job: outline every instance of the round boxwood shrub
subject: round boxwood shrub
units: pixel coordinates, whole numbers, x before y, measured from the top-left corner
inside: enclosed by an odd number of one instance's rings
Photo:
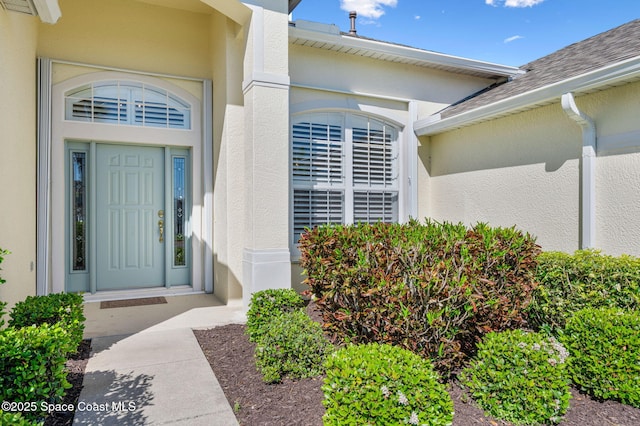
[[[573,255],[560,252],[544,252],[538,258],[538,266],[536,272],[536,281],[540,283],[534,292],[532,303],[528,306],[529,324],[534,327],[539,328],[546,325],[558,329],[563,328],[568,320],[579,310],[589,308],[616,308],[636,310],[640,309],[640,258],[626,255],[617,257],[606,255],[596,250],[577,250]]]
[[[558,423],[568,408],[570,396],[568,375],[566,367],[567,351],[559,342],[536,333],[519,330],[512,330],[498,333],[488,333],[478,347],[478,352],[467,368],[460,375],[460,380],[469,390],[474,400],[490,415],[518,424],[541,424]]]
[[[331,352],[333,347],[325,337],[319,323],[313,322],[305,312],[298,310],[272,318],[270,322],[264,326],[263,332],[255,350],[256,364],[263,374],[263,380],[268,383],[278,382],[285,376],[292,378],[302,378],[318,376],[323,373],[323,364],[327,356]]]
[[[73,293],[54,293],[44,296],[29,296],[23,301],[16,303],[10,314],[11,318],[8,326],[17,328],[26,327],[34,325],[38,326],[44,324],[54,325],[58,323],[67,331],[71,340],[71,344],[69,348],[70,353],[76,352],[79,345],[83,338],[85,317],[84,312],[83,298],[81,294]]]
[[[36,426],[40,424],[40,423],[33,422],[26,419],[18,412],[4,412],[0,409],[0,426]]]
[[[444,386],[438,382],[438,377],[430,361],[402,348],[385,344],[371,343],[347,346],[331,354],[325,363],[326,375],[322,388],[325,398],[323,402],[327,409],[323,419],[324,425],[408,424],[450,425],[453,418],[453,405],[451,399]]]
[[[304,306],[304,301],[298,293],[292,289],[268,289],[256,292],[252,295],[247,315],[246,331],[249,336],[249,340],[253,342],[258,342],[264,333],[265,326],[274,318],[296,310],[301,310]]]
[[[613,399],[635,407],[640,407],[640,312],[613,308],[588,308],[577,312],[568,322],[564,331],[560,338],[572,355],[569,362],[569,368],[573,382],[582,390],[598,398],[605,399]]]

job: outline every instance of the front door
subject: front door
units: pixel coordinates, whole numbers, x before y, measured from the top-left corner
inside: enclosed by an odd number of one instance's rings
[[[96,144],[96,195],[95,199],[96,247],[96,290],[113,290],[164,286],[166,281],[165,272],[165,160],[164,147],[151,147]]]
[[[39,145],[38,196],[38,293],[81,292],[94,294],[106,291],[149,290],[141,293],[155,293],[212,290],[212,239],[213,219],[211,194],[213,185],[213,148],[208,124],[203,128],[202,118],[211,114],[202,114],[203,99],[193,95],[200,89],[203,97],[210,98],[209,83],[170,77],[157,78],[134,73],[102,71],[78,65],[56,64],[43,58],[40,84],[43,88],[43,108],[50,104],[52,111],[43,111],[42,117],[51,117],[50,123],[42,119],[42,130],[50,129],[50,139],[45,136]],[[54,84],[50,79],[53,74],[59,81]]]

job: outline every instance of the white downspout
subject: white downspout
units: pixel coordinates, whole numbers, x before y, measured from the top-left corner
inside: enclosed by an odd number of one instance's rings
[[[562,95],[561,101],[562,107],[567,115],[581,126],[583,139],[582,150],[582,168],[581,172],[582,206],[581,242],[580,247],[583,249],[595,247],[595,234],[596,226],[595,209],[596,205],[595,194],[596,190],[595,181],[596,155],[596,128],[595,123],[592,118],[581,112],[577,107],[572,93],[566,93]]]

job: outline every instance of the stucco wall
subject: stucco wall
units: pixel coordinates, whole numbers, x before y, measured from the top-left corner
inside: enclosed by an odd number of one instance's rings
[[[420,213],[438,220],[460,221],[470,224],[481,221],[498,226],[516,226],[535,235],[544,250],[557,250],[572,252],[580,247],[580,159],[582,138],[580,128],[566,117],[560,103],[551,105],[423,139],[420,157],[430,177],[430,184],[420,188]],[[575,98],[578,107],[595,120],[599,144],[596,171],[596,248],[615,255],[625,253],[640,255],[640,158],[640,123],[637,119],[640,102],[640,82]],[[616,140],[624,141],[621,149],[602,148],[616,146]]]
[[[579,157],[581,150],[580,130],[563,113],[558,103],[546,107],[469,127],[432,137],[430,143],[430,159],[425,152],[420,156],[423,163],[430,163],[431,191],[420,190],[420,195],[427,191],[427,206],[422,202],[421,216],[428,216],[440,221],[463,222],[467,224],[486,222],[494,226],[515,226],[535,235],[544,249],[572,251],[578,248],[579,222]]]
[[[2,132],[0,139],[0,200],[2,207],[0,226],[0,248],[11,250],[11,254],[5,257],[0,274],[7,282],[0,286],[0,300],[8,302],[10,306],[30,295],[35,295],[36,215],[35,191],[36,187],[36,95],[35,90],[36,72],[35,55],[38,23],[37,18],[13,12],[8,12],[0,7],[0,100],[0,128]]]
[[[211,74],[209,25],[211,20],[208,15],[175,9],[155,6],[131,0],[59,0],[62,16],[56,25],[40,25],[37,55],[58,59],[121,68],[191,77],[210,78]]]
[[[290,73],[292,85],[296,84],[314,86],[336,90],[413,100],[424,102],[419,111],[421,115],[434,113],[446,106],[490,84],[490,80],[415,66],[394,63],[298,45],[290,45]]]
[[[596,246],[609,254],[616,255],[624,253],[640,256],[640,121],[638,115],[640,111],[640,83],[633,83],[576,99],[578,106],[595,120],[598,138],[598,154],[596,168]]]
[[[214,218],[214,272],[215,278],[214,293],[223,301],[241,297],[243,233],[244,227],[243,217],[239,214],[244,208],[244,198],[242,190],[244,154],[240,141],[244,139],[244,115],[242,89],[242,73],[236,71],[242,68],[242,54],[246,40],[243,31],[234,23],[221,16],[213,16],[211,23],[211,35],[213,55],[211,59],[214,77],[213,103],[214,115],[213,135],[214,139],[214,192],[213,196]]]

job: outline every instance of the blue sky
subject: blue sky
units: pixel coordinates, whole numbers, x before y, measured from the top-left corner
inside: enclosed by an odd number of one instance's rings
[[[293,13],[293,20],[300,19],[338,25],[342,31],[349,31],[348,10],[358,11],[357,30],[359,35],[443,53],[507,65],[519,66],[546,55],[566,46],[640,17],[640,0],[402,0],[303,0]]]

